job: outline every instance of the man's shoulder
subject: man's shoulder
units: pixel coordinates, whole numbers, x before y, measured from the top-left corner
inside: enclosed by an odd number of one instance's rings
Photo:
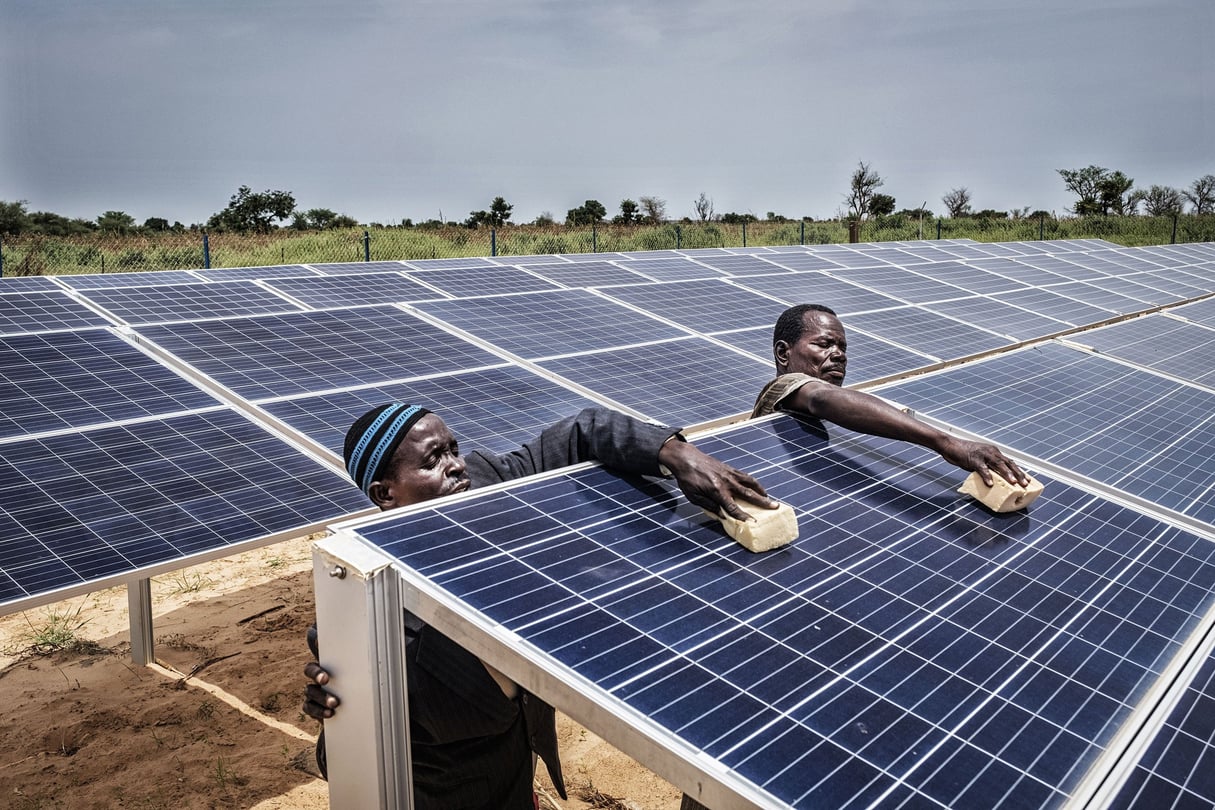
[[[787,373],[777,377],[765,385],[756,400],[751,417],[756,418],[782,409],[781,405],[786,398],[805,385],[817,383],[829,384],[816,377],[802,373]]]

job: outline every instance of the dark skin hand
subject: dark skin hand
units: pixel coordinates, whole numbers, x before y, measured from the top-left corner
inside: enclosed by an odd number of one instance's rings
[[[773,509],[780,505],[768,496],[762,485],[751,475],[736,469],[705,453],[689,443],[673,439],[664,444],[658,455],[659,463],[670,470],[681,490],[690,502],[712,513],[724,513],[740,520],[749,520],[752,516],[739,504],[740,499],[746,503]]]
[[[305,667],[304,673],[310,682],[306,688],[306,697],[302,708],[305,714],[318,720],[323,720],[333,717],[335,708],[340,704],[340,700],[334,695],[328,692],[323,688],[329,681],[330,677],[328,672],[317,662],[309,662]]]

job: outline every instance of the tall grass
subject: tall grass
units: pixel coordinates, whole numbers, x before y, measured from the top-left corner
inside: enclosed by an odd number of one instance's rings
[[[496,229],[470,229],[455,225],[435,228],[357,228],[304,232],[284,229],[267,234],[214,233],[207,236],[207,251],[201,232],[118,235],[96,233],[69,237],[30,235],[4,238],[0,245],[4,275],[11,276],[203,268],[208,254],[211,267],[230,267],[388,260],[618,252],[725,247],[840,243],[848,242],[848,223],[838,220],[814,222],[678,223],[638,226],[507,226]],[[879,217],[864,223],[859,232],[863,242],[948,238],[965,238],[983,242],[1100,238],[1127,246],[1215,240],[1215,215],[1178,217],[974,218],[942,219],[901,216]]]

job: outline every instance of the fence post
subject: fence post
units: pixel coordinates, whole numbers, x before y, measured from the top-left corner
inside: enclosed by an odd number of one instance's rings
[[[3,246],[2,239],[0,239],[0,278],[3,278]]]
[[[209,247],[209,239],[208,234],[204,231],[202,235],[203,257],[203,269],[210,269],[211,265]]]
[[[676,245],[677,250],[681,248],[681,225],[675,225]]]
[[[938,219],[937,224],[937,234],[936,236],[937,240],[941,240],[942,221]]]
[[[497,257],[496,236],[496,228],[491,228],[491,257]]]
[[[592,252],[597,254],[597,232],[596,223],[592,222]]]
[[[1039,241],[1042,241],[1044,238],[1044,224],[1045,216],[1040,214],[1039,221]]]
[[[369,246],[370,240],[369,231],[365,230],[363,237],[363,242],[364,262],[370,262],[370,253]]]
[[[1173,219],[1171,239],[1170,244],[1176,244],[1177,226],[1178,220],[1178,216],[1175,212]]]
[[[800,245],[805,246],[805,220],[803,219],[800,224]]]

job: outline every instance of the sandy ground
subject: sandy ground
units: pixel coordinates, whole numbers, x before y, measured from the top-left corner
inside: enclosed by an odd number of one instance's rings
[[[17,810],[87,808],[256,808],[260,810],[316,810],[329,807],[326,783],[318,777],[312,751],[319,724],[302,714],[303,667],[310,656],[303,636],[314,615],[310,542],[301,538],[163,576],[152,580],[157,666],[139,667],[131,663],[126,588],[113,588],[0,619],[0,689],[6,713],[0,728],[0,806]],[[562,801],[543,777],[536,786],[547,809],[616,808],[676,810],[680,798],[678,790],[560,714],[559,729],[570,800]]]

